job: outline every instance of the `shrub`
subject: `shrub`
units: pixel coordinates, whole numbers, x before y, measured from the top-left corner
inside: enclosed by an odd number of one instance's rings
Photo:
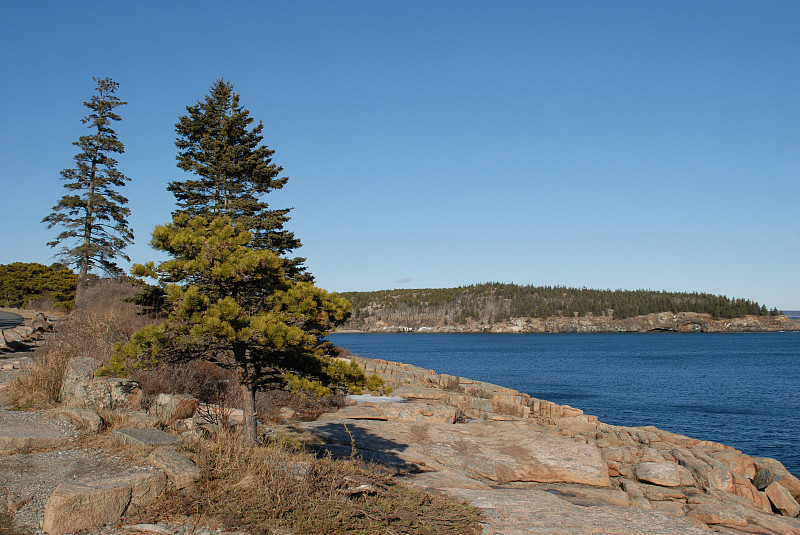
[[[72,308],[74,303],[77,277],[70,269],[60,264],[55,264],[48,266],[36,263],[28,263],[16,262],[8,265],[0,264],[0,306],[20,308],[26,307],[48,312],[53,307],[60,309],[68,310]]]

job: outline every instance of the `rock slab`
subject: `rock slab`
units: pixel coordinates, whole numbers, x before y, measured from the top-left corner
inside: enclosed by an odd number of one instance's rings
[[[160,447],[153,451],[149,456],[149,460],[152,464],[165,472],[170,480],[177,489],[182,489],[191,485],[200,478],[201,474],[199,469],[192,460],[173,449],[166,447]]]
[[[46,504],[42,529],[50,535],[61,535],[108,524],[115,522],[121,518],[130,504],[143,505],[153,503],[167,483],[163,472],[140,472],[133,475],[99,479],[87,479],[62,483],[54,490]]]
[[[118,429],[113,432],[113,436],[119,441],[127,444],[143,446],[158,446],[174,444],[178,443],[179,439],[174,436],[157,429]]]

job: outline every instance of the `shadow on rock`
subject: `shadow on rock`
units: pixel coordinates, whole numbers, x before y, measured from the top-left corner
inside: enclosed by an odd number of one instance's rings
[[[305,427],[305,431],[309,431],[325,442],[313,446],[316,451],[321,454],[328,454],[335,458],[353,458],[360,459],[366,462],[379,465],[388,472],[394,475],[412,473],[423,471],[421,467],[402,458],[401,453],[408,449],[408,445],[397,442],[378,435],[374,433],[362,425],[350,422],[327,422],[322,425]]]

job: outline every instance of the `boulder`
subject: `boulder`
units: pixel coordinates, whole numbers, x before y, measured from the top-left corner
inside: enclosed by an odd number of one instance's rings
[[[678,463],[688,469],[692,474],[698,483],[705,489],[713,489],[722,490],[728,492],[733,492],[734,488],[733,483],[733,477],[727,465],[708,456],[697,451],[693,452],[685,448],[676,448],[671,451],[671,453]]]
[[[73,403],[75,395],[75,390],[78,384],[82,381],[89,380],[93,378],[96,371],[101,365],[100,361],[91,357],[83,356],[70,359],[64,371],[59,397],[60,403],[69,405]]]
[[[620,478],[620,484],[623,490],[628,494],[631,506],[646,509],[651,509],[652,507],[650,501],[646,498],[642,489],[643,485],[626,478]]]
[[[603,457],[607,460],[615,461],[621,463],[624,459],[624,453],[622,447],[613,445],[608,445],[601,448],[601,453]]]
[[[751,480],[755,477],[756,471],[755,463],[752,457],[740,453],[736,451],[723,451],[711,454],[712,457],[728,465],[732,471],[740,474],[746,478]]]
[[[31,322],[31,325],[34,330],[38,332],[45,332],[53,330],[53,325],[43,313],[40,312],[35,314],[35,315]]]
[[[182,489],[191,485],[199,479],[201,475],[200,469],[195,464],[192,460],[173,449],[166,447],[160,447],[152,451],[148,458],[151,463],[165,472],[170,480],[177,489]]]
[[[113,411],[109,416],[113,423],[113,427],[118,428],[125,428],[148,429],[157,427],[160,424],[159,419],[144,411],[121,408]]]
[[[79,407],[92,409],[96,411],[103,410],[113,410],[118,408],[139,409],[141,401],[142,393],[138,382],[126,379],[116,378],[103,378],[79,381],[75,387],[74,394],[74,404]]]
[[[677,516],[685,516],[687,507],[685,504],[679,501],[674,501],[667,500],[663,501],[651,501],[651,506],[654,510]]]
[[[640,481],[666,487],[676,487],[681,485],[681,477],[676,464],[668,462],[643,462],[636,465],[635,470],[636,478]]]
[[[761,457],[752,459],[758,469],[769,469],[774,476],[775,480],[779,481],[784,488],[789,491],[796,500],[800,500],[800,480],[788,471],[782,463],[774,459]]]
[[[6,330],[0,331],[0,338],[4,338],[4,349],[9,349],[15,351],[23,350],[26,348],[25,341],[25,337],[16,329],[10,329]]]
[[[59,535],[110,524],[120,519],[131,503],[142,506],[152,504],[167,484],[163,472],[138,472],[131,475],[98,479],[85,479],[63,483],[54,490],[45,506],[42,530],[50,535]]]
[[[159,496],[164,490],[167,484],[167,476],[162,470],[150,470],[133,473],[127,476],[121,476],[131,484],[131,504],[143,507],[155,503]]]
[[[180,419],[191,418],[194,414],[198,405],[198,400],[192,396],[187,394],[171,394],[161,393],[154,399],[150,409],[150,413],[161,421],[168,424]]]
[[[94,433],[98,433],[102,431],[104,427],[104,423],[101,417],[94,411],[90,409],[82,409],[65,407],[57,410],[54,414],[61,419],[70,422],[74,427]]]
[[[775,479],[770,469],[761,468],[763,469],[758,469],[753,478],[753,483],[757,490],[764,491]]]
[[[649,462],[656,463],[663,462],[667,459],[656,449],[652,447],[645,447],[640,449],[640,462]]]
[[[107,480],[91,481],[71,481],[61,484],[54,490],[46,504],[42,529],[50,535],[59,535],[109,524],[120,519],[130,503],[132,487],[124,483],[117,478]]]
[[[787,489],[784,488],[779,481],[773,481],[766,489],[766,494],[773,506],[780,511],[782,515],[790,517],[797,517],[800,512],[800,506]]]
[[[394,388],[392,393],[394,396],[401,397],[409,401],[442,402],[446,397],[447,391],[439,388],[427,387],[416,387],[405,385]]]
[[[132,475],[98,479],[88,479],[65,482],[56,487],[46,504],[42,529],[50,535],[59,535],[110,524],[119,520],[125,512],[130,504],[145,505],[153,503],[164,487],[166,480],[163,473],[141,472]]]
[[[438,463],[497,483],[520,482],[532,482],[551,483],[561,482],[578,483],[603,487],[611,487],[606,465],[595,446],[564,437],[542,432],[536,427],[524,422],[488,422],[459,425],[435,424],[428,426],[422,442],[424,451]]]

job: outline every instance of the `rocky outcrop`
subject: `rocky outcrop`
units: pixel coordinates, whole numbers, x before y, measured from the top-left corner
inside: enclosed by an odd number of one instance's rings
[[[393,396],[407,401],[391,409],[392,404],[360,403],[301,426],[319,438],[318,450],[346,457],[356,455],[379,464],[415,486],[463,497],[483,511],[486,520],[484,533],[614,533],[630,535],[657,533],[754,533],[778,535],[800,535],[799,481],[775,459],[752,458],[724,444],[698,440],[651,427],[624,427],[605,424],[575,408],[540,400],[507,388],[389,361],[357,358],[366,372],[379,374],[393,389]],[[444,406],[456,411],[452,422],[438,418]]]
[[[0,330],[0,354],[6,352],[29,351],[41,342],[46,334],[52,331],[57,318],[53,317],[49,317],[40,312],[34,312],[25,310],[4,308],[3,311],[19,315],[23,317],[24,322],[21,324],[12,328]]]
[[[538,399],[512,389],[489,383],[440,373],[408,364],[391,362],[380,359],[355,358],[367,374],[375,373],[383,378],[393,389],[393,395],[412,401],[456,407],[466,419],[507,420],[536,418],[554,421],[570,419],[585,423],[598,421],[595,416],[585,415],[582,410],[565,405],[560,405],[544,400]]]
[[[755,332],[800,331],[800,319],[792,319],[784,315],[776,316],[745,316],[741,318],[715,319],[709,314],[686,312],[663,312],[622,319],[615,319],[610,316],[561,317],[537,318],[513,318],[507,321],[491,323],[483,323],[470,320],[462,324],[433,323],[416,320],[411,316],[405,324],[389,324],[380,320],[371,318],[361,319],[357,325],[344,327],[352,331],[367,332],[481,332],[504,333],[607,333],[630,332],[636,333],[655,332]]]

